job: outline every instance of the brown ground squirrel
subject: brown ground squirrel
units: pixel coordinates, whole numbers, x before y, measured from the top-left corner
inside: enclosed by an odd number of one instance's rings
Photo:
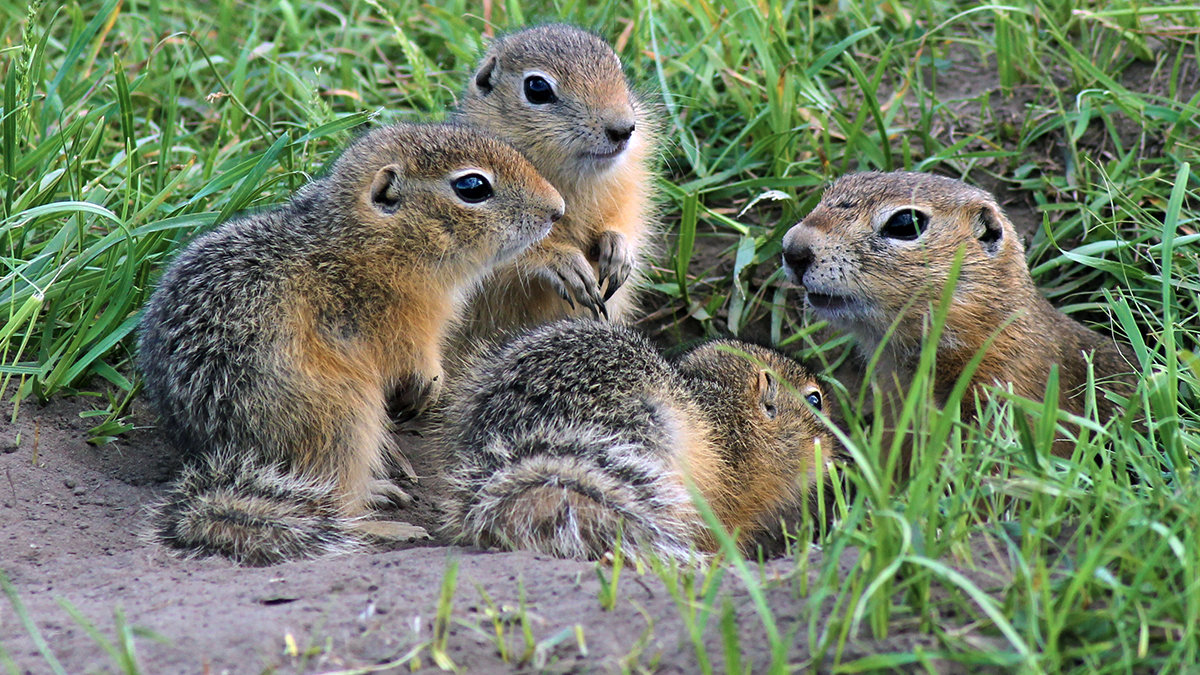
[[[165,271],[140,323],[139,361],[149,398],[174,446],[197,459],[152,515],[155,539],[191,555],[222,554],[248,564],[267,564],[290,558],[311,557],[355,547],[362,534],[402,535],[421,531],[402,523],[362,520],[374,504],[407,498],[401,489],[381,478],[386,456],[399,457],[386,420],[385,397],[396,389],[407,405],[419,411],[437,398],[441,382],[441,338],[470,287],[492,268],[544,237],[565,208],[559,193],[515,150],[470,128],[453,125],[398,125],[375,129],[348,146],[327,175],[302,188],[282,207],[230,221],[191,243]]]
[[[560,191],[566,203],[566,213],[547,238],[505,267],[500,269],[471,301],[464,327],[465,337],[482,338],[568,316],[607,314],[613,321],[623,321],[634,308],[636,285],[655,227],[652,202],[656,179],[652,167],[656,152],[655,120],[648,105],[638,97],[625,78],[619,58],[602,38],[572,26],[551,23],[497,38],[485,53],[467,87],[453,119],[482,129],[514,146]]]
[[[1059,367],[1061,409],[1082,416],[1088,365],[1084,355],[1091,355],[1097,382],[1124,396],[1132,391],[1131,363],[1112,339],[1095,333],[1057,310],[1041,295],[1031,279],[1019,237],[991,194],[952,178],[913,172],[869,172],[845,176],[828,188],[816,208],[784,236],[783,259],[788,276],[806,289],[806,303],[816,316],[855,336],[860,357],[870,358],[894,322],[898,325],[886,344],[874,377],[877,382],[895,381],[907,388],[917,362],[932,311],[941,297],[958,248],[964,249],[959,277],[937,352],[934,392],[940,406],[965,367],[991,336],[996,336],[971,380],[972,389],[964,398],[964,414],[974,416],[974,394],[984,385],[1011,383],[1014,393],[1035,400],[1043,397],[1051,366]],[[1109,419],[1117,407],[1111,400],[1097,396],[1099,419]],[[1055,454],[1070,454],[1070,446],[1059,443]]]
[[[639,559],[651,555],[688,561],[716,545],[688,495],[684,476],[690,477],[726,529],[739,531],[743,541],[779,510],[801,500],[817,474],[816,460],[825,463],[838,447],[812,409],[822,409],[822,388],[805,367],[771,350],[732,340],[707,342],[668,362],[643,336],[629,328],[591,320],[566,320],[537,327],[501,346],[478,353],[464,379],[449,386],[443,424],[437,435],[451,487],[444,530],[464,543],[513,549],[529,549],[561,557],[595,559],[614,549],[620,531],[623,551]]]

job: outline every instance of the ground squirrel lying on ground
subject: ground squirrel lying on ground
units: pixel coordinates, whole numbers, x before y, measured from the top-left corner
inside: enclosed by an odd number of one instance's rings
[[[499,333],[572,315],[607,313],[610,320],[623,321],[634,307],[636,285],[655,226],[653,213],[655,130],[650,108],[631,90],[617,55],[601,37],[567,25],[555,24],[531,28],[498,38],[485,53],[466,90],[454,119],[480,128],[513,145],[560,191],[566,203],[566,213],[547,238],[495,274],[472,300],[463,329],[466,337],[487,339]]]
[[[231,221],[190,243],[163,275],[142,319],[138,358],[149,398],[174,446],[196,458],[152,517],[155,539],[189,554],[221,554],[255,565],[352,549],[364,534],[395,536],[424,533],[403,523],[361,520],[376,504],[407,499],[402,490],[380,478],[387,455],[399,458],[386,421],[384,398],[395,390],[411,409],[421,410],[437,398],[441,382],[441,339],[467,291],[494,265],[511,258],[546,235],[565,207],[560,196],[516,151],[469,128],[451,125],[400,125],[375,129],[348,146],[327,176],[312,182],[279,208]]]
[[[1097,382],[1124,396],[1132,391],[1132,366],[1112,339],[1092,331],[1055,309],[1034,286],[1017,232],[989,193],[950,178],[913,172],[849,174],[832,184],[814,210],[784,236],[783,261],[790,279],[806,288],[806,302],[816,316],[855,336],[860,357],[869,358],[897,320],[874,375],[876,382],[896,381],[906,389],[918,360],[931,312],[941,297],[959,247],[964,249],[959,277],[937,353],[934,393],[940,406],[969,361],[993,338],[964,398],[964,414],[974,416],[974,394],[984,385],[1010,385],[1016,394],[1033,399],[1042,399],[1051,367],[1059,368],[1060,408],[1080,416],[1084,410],[1089,354]],[[1113,416],[1116,405],[1100,395],[1096,401],[1101,421]],[[1070,454],[1070,445],[1058,443],[1055,454]]]
[[[451,486],[444,529],[463,543],[512,549],[529,549],[561,557],[595,559],[614,549],[620,532],[623,552],[639,558],[651,555],[688,560],[716,545],[688,495],[685,476],[691,479],[727,530],[738,529],[743,540],[764,525],[775,512],[802,499],[836,445],[813,410],[822,408],[822,388],[806,368],[771,350],[732,340],[708,342],[669,362],[633,329],[590,320],[566,320],[537,327],[502,346],[477,353],[464,379],[448,386],[445,422],[437,434]]]

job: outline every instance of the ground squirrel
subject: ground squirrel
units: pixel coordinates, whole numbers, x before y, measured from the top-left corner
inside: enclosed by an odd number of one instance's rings
[[[448,388],[445,421],[436,441],[447,463],[450,489],[444,529],[463,543],[512,549],[529,549],[561,557],[595,559],[612,550],[620,533],[623,551],[637,558],[653,555],[687,561],[716,546],[688,494],[684,476],[690,477],[725,527],[746,539],[780,509],[798,502],[818,473],[817,456],[823,465],[837,446],[812,409],[822,409],[822,389],[811,373],[799,364],[771,350],[731,340],[707,342],[668,362],[636,330],[594,320],[565,320],[535,328],[504,345],[477,353],[466,376]]]
[[[1052,365],[1059,369],[1060,408],[1082,416],[1090,354],[1097,382],[1125,396],[1132,390],[1131,365],[1114,341],[1087,328],[1058,311],[1039,292],[1032,281],[1018,234],[989,193],[951,178],[912,172],[867,172],[842,177],[829,188],[815,209],[783,237],[783,262],[790,279],[806,288],[806,303],[818,317],[855,336],[860,356],[870,358],[894,322],[897,328],[887,341],[875,377],[877,382],[893,381],[907,387],[918,359],[933,306],[939,302],[958,249],[964,250],[958,281],[937,352],[934,392],[940,405],[968,363],[994,334],[994,339],[973,377],[963,405],[965,414],[974,416],[974,394],[984,385],[1011,385],[1016,395],[1041,400]],[[1096,400],[1101,421],[1112,416],[1116,404],[1101,395]],[[1055,454],[1069,454],[1071,446],[1059,443]]]
[[[464,328],[467,338],[482,338],[568,316],[605,313],[614,321],[624,320],[634,307],[636,280],[643,266],[654,229],[652,198],[656,182],[652,167],[656,150],[656,135],[650,107],[630,88],[617,55],[602,38],[569,25],[552,24],[527,29],[496,39],[483,56],[464,93],[454,119],[482,129],[513,145],[560,191],[566,203],[566,213],[547,238],[498,272],[471,301]]]
[[[472,129],[454,125],[399,125],[374,129],[347,147],[326,176],[308,184],[282,207],[230,221],[191,243],[164,273],[141,321],[139,359],[148,397],[174,445],[196,459],[152,517],[155,539],[189,554],[222,554],[253,565],[353,548],[361,534],[402,535],[420,530],[401,523],[362,520],[374,504],[407,498],[398,487],[380,478],[386,457],[398,457],[386,418],[385,397],[396,390],[407,406],[419,411],[437,398],[441,382],[441,338],[468,291],[492,266],[511,258],[546,235],[565,207],[560,196],[515,150]]]

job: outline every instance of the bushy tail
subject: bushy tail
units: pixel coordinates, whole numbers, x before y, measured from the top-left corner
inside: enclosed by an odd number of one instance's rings
[[[659,462],[646,457],[645,451],[606,439],[585,440],[578,437],[525,438],[513,443],[495,441],[485,449],[455,458],[457,465],[449,477],[451,489],[446,508],[444,531],[463,543],[514,550],[531,550],[563,558],[596,560],[615,550],[619,539],[625,556],[644,560],[652,556],[691,562],[703,557],[694,549],[701,522],[683,485]]]
[[[269,565],[293,559],[313,558],[363,549],[364,541],[351,529],[355,520],[344,515],[331,482],[323,483],[292,475],[249,454],[215,453],[185,469],[164,499],[152,508],[150,538],[181,555],[191,557],[222,555],[246,565]]]

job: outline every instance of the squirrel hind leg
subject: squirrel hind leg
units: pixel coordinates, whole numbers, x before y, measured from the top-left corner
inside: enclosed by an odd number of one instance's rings
[[[263,566],[290,560],[341,554],[363,549],[367,544],[354,527],[356,520],[347,516],[335,484],[289,475],[275,465],[260,463],[254,456],[217,453],[186,469],[166,497],[151,510],[149,538],[183,557],[226,556],[241,564]]]
[[[459,505],[455,519],[447,528],[459,529],[458,538],[485,547],[491,546],[514,550],[532,550],[562,558],[596,560],[613,551],[619,538],[624,555],[638,560],[653,556],[691,561],[699,558],[693,546],[692,528],[653,498],[639,492],[578,457],[541,457],[531,458],[493,474],[474,489],[464,492],[470,494],[470,505]]]
[[[577,491],[577,486],[559,485],[538,485],[509,500],[501,507],[500,522],[505,523],[503,539],[513,542],[516,548],[537,550],[565,558],[599,559],[613,546],[623,525],[623,520],[601,501]]]

